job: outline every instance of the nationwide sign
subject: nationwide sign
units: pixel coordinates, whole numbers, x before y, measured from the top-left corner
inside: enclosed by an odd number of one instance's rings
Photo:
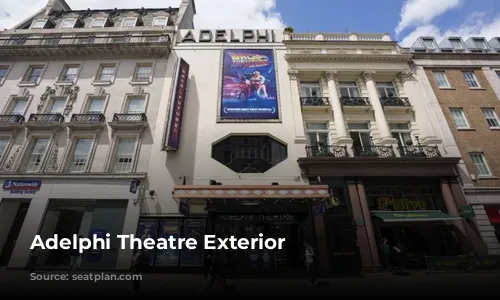
[[[211,30],[189,30],[181,32],[181,43],[273,43],[278,42],[274,30],[262,30],[264,29],[256,30],[249,29],[235,30],[227,30],[223,29]]]
[[[6,180],[3,185],[3,190],[6,191],[10,191],[11,194],[35,194],[40,188],[42,184],[42,180]]]
[[[189,71],[190,66],[186,61],[180,58],[177,64],[177,70],[175,78],[173,98],[172,98],[169,116],[169,121],[167,131],[165,150],[170,151],[178,151],[179,149],[183,116],[186,96]]]

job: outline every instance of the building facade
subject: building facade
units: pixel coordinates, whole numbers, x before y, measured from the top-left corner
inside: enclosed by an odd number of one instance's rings
[[[0,234],[1,264],[13,268],[25,268],[33,239],[39,233],[43,239],[58,234],[61,238],[76,233],[85,236],[112,234],[132,234],[136,232],[140,210],[139,201],[146,183],[153,145],[161,143],[161,135],[156,132],[163,129],[163,122],[157,121],[160,116],[159,110],[170,87],[170,77],[175,64],[169,60],[175,27],[192,28],[195,9],[193,1],[181,1],[179,8],[140,9],[72,10],[64,0],[50,0],[45,7],[16,26],[0,33],[0,159],[0,175],[3,185],[0,195]],[[85,269],[127,269],[130,265],[132,252],[126,249],[120,250],[118,240],[112,240],[111,251],[87,253],[81,267]],[[69,263],[68,253],[63,250],[43,252],[39,262],[40,267],[60,267]]]
[[[497,142],[500,138],[500,123],[498,115],[500,108],[500,43],[498,38],[494,38],[489,41],[482,37],[472,37],[466,40],[459,37],[449,37],[439,42],[433,37],[420,37],[410,48],[413,55],[417,75],[424,82],[423,86],[431,104],[442,109],[436,115],[438,119],[436,124],[441,124],[440,129],[443,135],[444,144],[455,145],[460,152],[463,162],[459,171],[461,183],[468,201],[474,209],[476,221],[490,254],[499,254],[500,224],[499,210],[500,206],[500,182],[498,178],[500,170],[500,159]]]

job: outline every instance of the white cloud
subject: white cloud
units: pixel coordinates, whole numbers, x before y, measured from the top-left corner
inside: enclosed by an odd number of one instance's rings
[[[282,28],[285,26],[279,13],[275,10],[276,0],[195,0],[197,12],[195,19],[195,26],[198,28],[229,28],[236,29],[251,28],[266,29]],[[89,8],[94,9],[125,8],[152,7],[150,8],[177,7],[181,4],[181,0],[143,0],[139,2],[135,0],[66,0],[71,8],[76,10]],[[35,13],[46,5],[47,0],[1,0],[0,7],[0,28],[11,28],[26,18]]]
[[[398,35],[404,30],[413,26],[428,25],[432,20],[450,10],[458,7],[462,4],[463,0],[406,0],[403,4],[400,14],[400,19],[399,23],[395,29],[396,35]]]

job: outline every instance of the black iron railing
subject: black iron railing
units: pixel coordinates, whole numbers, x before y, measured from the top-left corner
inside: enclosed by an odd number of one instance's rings
[[[370,103],[368,98],[366,97],[354,97],[342,96],[341,98],[340,96],[340,101],[343,106],[370,106]]]
[[[105,117],[103,114],[99,113],[97,114],[73,114],[71,118],[71,122],[74,123],[101,123],[105,122]]]
[[[384,106],[390,106],[395,107],[393,106],[404,107],[409,107],[412,105],[411,104],[408,98],[404,97],[396,97],[392,96],[394,97],[380,97],[380,101],[383,107]]]
[[[308,157],[331,157],[336,158],[349,157],[347,149],[347,146],[342,146],[320,145],[316,145],[314,146],[306,146],[307,156]]]
[[[417,157],[430,158],[441,157],[440,151],[439,150],[437,146],[430,146],[424,145],[426,146],[418,145],[409,145],[405,146],[401,146],[397,148],[399,152],[401,157]]]
[[[113,117],[113,122],[140,122],[147,121],[147,118],[145,113],[133,113],[121,114],[115,113]]]
[[[300,99],[302,107],[303,106],[330,106],[330,102],[328,97],[301,97]]]
[[[352,147],[352,148],[354,155],[354,156],[359,157],[395,157],[395,153],[393,149],[393,146],[356,146]]]
[[[23,123],[25,119],[24,116],[20,115],[21,114],[17,114],[15,115],[0,115],[0,124],[19,124]]]
[[[153,35],[131,36],[133,35],[114,35],[110,34],[106,36],[94,36],[86,35],[70,37],[55,36],[33,37],[18,37],[0,38],[0,47],[38,46],[76,45],[92,45],[115,44],[158,44],[165,43],[170,41],[170,36],[157,34]]]
[[[29,123],[63,123],[65,118],[62,114],[58,113],[54,114],[31,114],[28,120]]]

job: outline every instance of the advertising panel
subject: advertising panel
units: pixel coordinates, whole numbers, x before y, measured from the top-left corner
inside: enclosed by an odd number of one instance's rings
[[[269,49],[225,49],[223,53],[223,60],[221,84],[220,115],[219,121],[225,122],[236,121],[245,121],[250,122],[280,120],[277,92],[275,62],[273,50]]]
[[[176,240],[180,238],[180,235],[182,223],[182,219],[171,219],[169,220],[161,220],[160,223],[159,238],[167,239],[171,236]],[[156,252],[155,266],[178,266],[179,262],[179,249],[157,249]]]
[[[158,224],[158,220],[153,219],[153,220],[144,219],[139,221],[139,224],[137,232],[136,237],[141,238],[141,240],[148,238],[156,239],[157,237]],[[154,252],[152,249],[149,253],[150,261],[149,265],[153,265]]]
[[[183,237],[187,239],[194,238],[197,242],[198,247],[195,249],[190,249],[184,248],[181,252],[181,266],[203,266],[204,255],[204,251],[203,247],[205,230],[205,219],[185,219],[183,227]]]

